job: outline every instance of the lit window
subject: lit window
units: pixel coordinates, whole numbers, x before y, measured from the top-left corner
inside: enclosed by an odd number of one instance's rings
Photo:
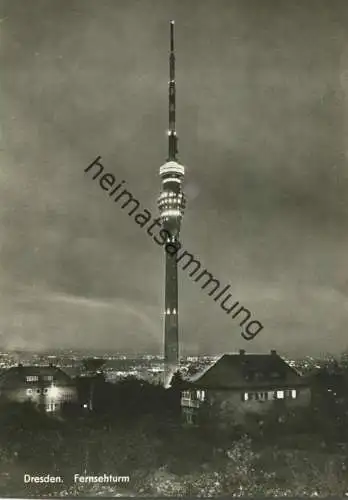
[[[197,390],[196,395],[198,400],[203,401],[204,401],[205,397],[205,391],[203,390]]]
[[[50,381],[54,380],[53,379],[53,376],[51,375],[48,375],[44,376],[44,379]]]
[[[50,402],[46,407],[46,411],[51,412],[56,410],[57,406],[55,403]]]
[[[174,177],[170,177],[170,178],[163,179],[163,183],[168,182],[174,182],[181,183],[180,179]]]
[[[276,398],[279,399],[284,399],[284,391],[280,390],[279,389],[276,393]]]
[[[53,398],[53,399],[57,397],[59,394],[59,389],[55,386],[51,386],[48,391],[49,395],[49,397]]]
[[[294,398],[294,400],[297,396],[297,391],[296,390],[292,390],[291,393],[292,398]]]
[[[269,394],[266,392],[251,392],[249,393],[244,393],[242,396],[243,401],[253,401],[251,400],[260,401],[265,401],[269,399]],[[272,393],[271,393],[272,395],[274,394]]]
[[[255,399],[259,401],[264,401],[269,398],[267,398],[267,393],[263,392],[260,392],[255,394]]]
[[[28,376],[26,376],[26,381],[29,382],[33,382],[38,381],[38,376],[32,375]]]

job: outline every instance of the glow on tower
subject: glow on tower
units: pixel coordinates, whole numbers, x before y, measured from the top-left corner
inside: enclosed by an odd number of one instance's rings
[[[168,237],[167,242],[171,244],[171,248],[180,247],[180,229],[185,207],[185,196],[182,190],[182,185],[185,173],[185,167],[178,162],[178,139],[176,129],[176,92],[175,69],[174,36],[174,21],[170,21],[169,87],[169,102],[168,155],[166,162],[160,167],[159,172],[161,179],[161,192],[158,198],[158,205],[162,226],[167,231]],[[178,279],[176,255],[165,251],[165,277],[164,318],[164,385],[168,385],[173,374],[179,367],[179,326],[178,303]]]

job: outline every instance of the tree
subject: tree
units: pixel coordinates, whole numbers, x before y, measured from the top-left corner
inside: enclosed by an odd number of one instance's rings
[[[185,382],[181,373],[178,369],[173,375],[169,384],[172,389],[182,390],[185,384]]]
[[[86,358],[82,360],[82,366],[86,376],[89,378],[89,387],[88,408],[91,412],[94,407],[93,402],[94,404],[94,396],[96,380],[101,379],[105,382],[105,377],[102,368],[105,364],[105,360],[98,358]]]
[[[86,374],[95,375],[103,373],[102,369],[106,362],[104,359],[98,358],[86,358],[82,360],[82,365],[83,369]]]

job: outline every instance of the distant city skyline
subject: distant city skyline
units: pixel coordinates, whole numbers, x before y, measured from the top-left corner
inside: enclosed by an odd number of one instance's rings
[[[138,358],[140,359],[155,358],[157,361],[163,359],[163,350],[143,352],[139,352],[135,349],[131,349],[122,351],[102,349],[94,348],[95,349],[64,348],[36,350],[24,349],[14,349],[10,350],[0,346],[0,356],[9,356],[16,355],[21,356],[50,358],[73,359],[69,356],[77,355],[79,360],[85,358],[91,357],[102,358],[111,360],[113,358],[130,360]],[[283,351],[276,351],[279,355],[285,359],[297,361],[311,358],[314,359],[323,359],[333,358],[337,359],[344,358],[348,358],[348,349],[335,355],[329,351],[320,353],[320,355],[310,355],[305,353],[297,356],[291,356]],[[197,353],[196,350],[190,351],[185,348],[179,359],[196,358],[200,359],[209,358],[217,358],[225,354],[235,354],[241,350],[236,349],[229,351]],[[251,349],[245,352],[248,354],[258,354]],[[263,350],[260,354],[266,354]],[[52,362],[55,363],[54,359]]]
[[[240,337],[240,329],[185,275],[180,276],[180,334],[184,352],[232,352],[244,347],[249,352],[266,352],[273,348],[293,356],[346,351],[348,344],[346,337],[348,281],[346,259],[348,210],[347,153],[348,73],[347,2],[338,0],[328,1],[240,0],[192,1],[78,0],[64,4],[32,0],[28,9],[21,0],[3,0],[1,13],[3,120],[1,135],[0,229],[2,233],[0,253],[0,343],[8,349],[80,348],[146,352],[162,350],[163,276],[162,251],[121,212],[113,209],[98,188],[80,173],[99,153],[108,168],[127,180],[144,204],[156,212],[155,200],[159,190],[157,171],[166,153],[168,48],[166,44],[169,19],[176,19],[177,35],[178,127],[181,135],[180,152],[187,166],[185,192],[190,201],[181,234],[187,248],[200,257],[203,267],[232,284],[236,295],[265,327],[250,343]]]

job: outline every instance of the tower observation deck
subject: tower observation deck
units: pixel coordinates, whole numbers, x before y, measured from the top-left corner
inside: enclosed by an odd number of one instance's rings
[[[170,21],[169,86],[169,116],[168,139],[168,156],[165,164],[160,167],[159,172],[161,179],[161,192],[158,199],[158,205],[163,232],[166,236],[165,267],[164,327],[164,385],[168,386],[172,376],[179,366],[179,325],[178,302],[178,286],[177,257],[173,250],[180,247],[180,229],[185,207],[185,198],[182,187],[185,172],[185,168],[178,162],[178,142],[176,130],[176,92],[175,69],[174,38],[174,21]]]

